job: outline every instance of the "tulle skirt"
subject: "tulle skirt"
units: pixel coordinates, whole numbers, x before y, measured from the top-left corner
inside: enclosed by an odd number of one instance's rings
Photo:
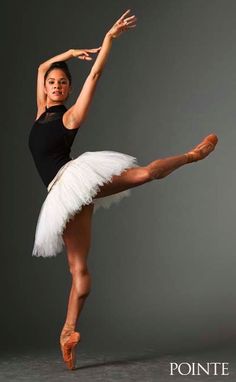
[[[33,251],[32,256],[50,257],[55,256],[62,251],[64,244],[62,236],[64,230],[67,222],[86,205],[94,202],[94,213],[100,207],[109,208],[112,203],[121,201],[119,200],[130,195],[130,189],[111,195],[102,198],[94,199],[99,190],[102,185],[111,181],[113,175],[119,175],[129,168],[138,166],[137,159],[129,155],[113,151],[98,151],[94,152],[86,152],[62,166],[54,178],[48,186],[48,194],[41,208],[36,228]]]

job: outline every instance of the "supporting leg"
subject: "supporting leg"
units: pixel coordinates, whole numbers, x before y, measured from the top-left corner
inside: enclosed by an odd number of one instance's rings
[[[87,259],[89,251],[91,239],[91,230],[93,207],[95,205],[91,204],[86,206],[68,222],[63,234],[64,243],[66,247],[69,267],[72,277],[72,284],[69,298],[66,318],[60,337],[60,343],[64,361],[69,369],[73,369],[75,365],[75,347],[80,339],[80,333],[76,332],[76,328],[80,314],[84,305],[85,301],[91,290],[91,277],[88,270],[87,263]]]

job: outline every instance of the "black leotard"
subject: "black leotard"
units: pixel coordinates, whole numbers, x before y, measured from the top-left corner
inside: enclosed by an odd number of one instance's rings
[[[70,153],[71,147],[77,132],[79,128],[73,129],[67,129],[63,124],[62,119],[63,115],[67,109],[64,105],[57,105],[45,109],[46,110],[34,123],[30,132],[28,143],[37,169],[44,183],[47,187],[62,166],[66,163],[71,160]]]

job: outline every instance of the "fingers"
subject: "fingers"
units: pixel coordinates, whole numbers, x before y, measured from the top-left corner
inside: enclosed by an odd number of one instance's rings
[[[133,24],[137,25],[135,24],[137,20],[136,16],[135,18],[128,22],[126,21],[124,21],[124,25],[126,26],[135,25]]]
[[[119,26],[121,26],[121,30],[123,31],[127,31],[129,29],[135,28],[136,26],[137,18],[134,16],[128,18],[124,20],[123,19],[122,25]]]
[[[129,17],[124,20],[125,22],[129,22],[131,20],[135,18],[136,20],[136,17],[137,16],[133,15]]]
[[[125,17],[131,10],[129,8],[118,20],[118,22],[123,21]]]
[[[101,51],[101,47],[98,48],[88,49],[87,49],[84,51],[91,53],[95,53],[99,51],[100,49]]]
[[[92,57],[88,54],[91,53],[96,53],[101,50],[101,47],[98,48],[88,49],[86,49],[82,50],[80,55],[76,58],[83,60],[87,60],[88,61],[92,60]]]
[[[89,61],[92,60],[92,57],[84,55],[82,56],[78,56],[78,59]]]
[[[125,30],[129,28],[134,28],[136,26],[137,18],[135,15],[133,15],[129,17],[124,18],[126,17],[124,17],[121,21],[121,18],[118,22],[118,25],[122,27],[122,30]]]
[[[130,21],[134,21],[134,20],[136,21],[137,19],[135,15],[133,15],[129,17],[124,17],[132,10],[128,9],[117,21],[118,24],[119,22],[119,24],[123,22],[127,23],[126,24],[130,22]]]

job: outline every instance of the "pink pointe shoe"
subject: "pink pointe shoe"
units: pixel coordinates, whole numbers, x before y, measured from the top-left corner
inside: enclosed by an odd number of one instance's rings
[[[62,345],[61,343],[61,348],[63,359],[67,366],[69,370],[73,370],[75,369],[76,351],[75,353],[76,347],[76,345],[79,343],[80,339],[80,333],[78,332],[72,332],[70,336],[66,342]]]
[[[207,156],[214,150],[216,145],[218,141],[218,137],[214,134],[209,134],[211,135],[206,136],[201,143],[197,145],[194,149],[190,151],[186,154],[188,163],[194,162],[205,158]]]

